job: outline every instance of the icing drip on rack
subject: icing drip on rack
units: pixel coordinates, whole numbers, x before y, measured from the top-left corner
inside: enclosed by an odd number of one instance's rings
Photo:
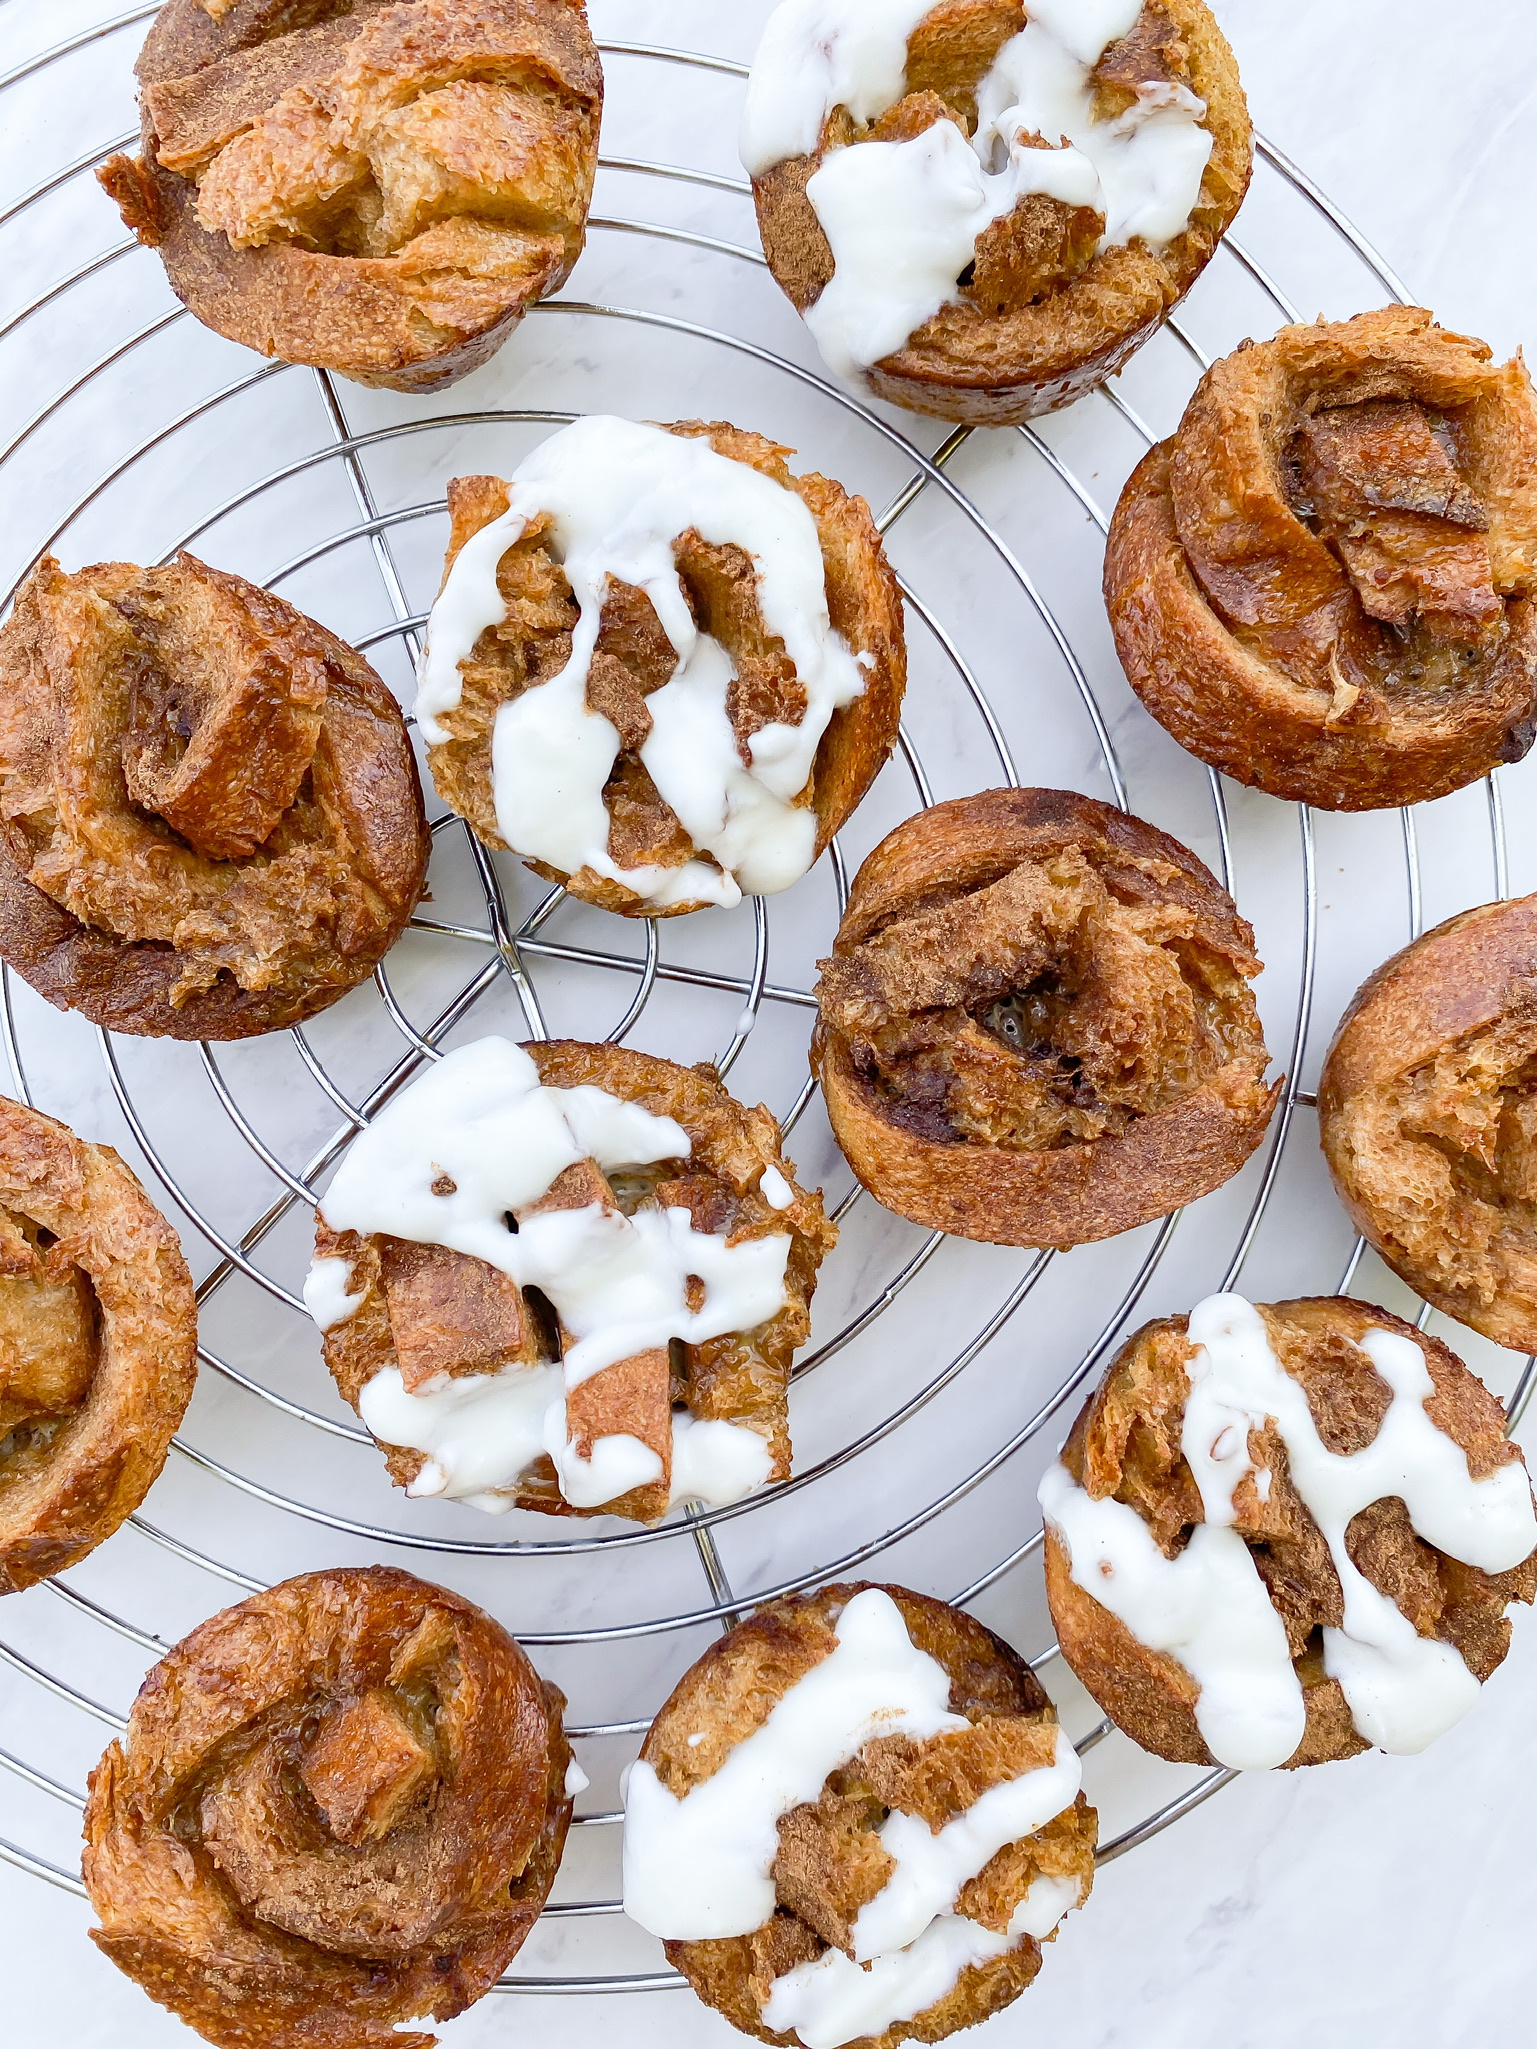
[[[394,1366],[373,1375],[359,1398],[363,1420],[379,1439],[425,1452],[429,1461],[410,1488],[498,1511],[512,1505],[503,1493],[541,1453],[549,1453],[572,1506],[595,1507],[663,1475],[658,1452],[626,1433],[598,1437],[584,1458],[566,1430],[566,1394],[599,1372],[677,1338],[694,1344],[766,1323],[784,1306],[789,1231],[729,1244],[726,1235],[699,1232],[685,1208],[639,1210],[632,1218],[599,1204],[538,1212],[509,1229],[509,1216],[537,1202],[567,1168],[589,1159],[605,1172],[688,1158],[692,1143],[682,1126],[593,1086],[546,1088],[524,1049],[494,1036],[452,1051],[385,1107],[354,1141],[319,1207],[331,1228],[440,1246],[480,1259],[547,1295],[571,1341],[562,1361],[482,1375],[448,1376],[409,1393]],[[725,1505],[765,1483],[772,1463],[765,1439],[745,1426],[678,1415],[673,1422],[672,1497]],[[316,1260],[304,1295],[323,1330],[355,1312],[362,1299],[345,1294],[345,1261]],[[703,1284],[700,1306],[688,1308],[689,1277]]]
[[[1093,1500],[1058,1462],[1043,1477],[1040,1496],[1046,1519],[1068,1552],[1072,1578],[1149,1648],[1175,1656],[1201,1688],[1194,1716],[1210,1751],[1221,1763],[1256,1770],[1283,1764],[1301,1741],[1306,1713],[1283,1627],[1237,1528],[1234,1492],[1249,1473],[1266,1499],[1270,1475],[1252,1464],[1248,1435],[1273,1420],[1286,1447],[1290,1480],[1327,1543],[1344,1597],[1343,1627],[1323,1629],[1325,1670],[1340,1684],[1359,1735],[1388,1752],[1418,1753],[1461,1718],[1478,1696],[1478,1684],[1454,1646],[1426,1637],[1353,1565],[1345,1540],[1352,1517],[1378,1500],[1401,1498],[1417,1535],[1452,1558],[1492,1574],[1520,1565],[1537,1543],[1537,1521],[1525,1469],[1516,1461],[1475,1482],[1461,1446],[1434,1425],[1424,1405],[1435,1389],[1422,1350],[1409,1338],[1381,1329],[1366,1332],[1359,1346],[1393,1393],[1374,1441],[1348,1457],[1327,1450],[1301,1388],[1276,1359],[1263,1319],[1243,1297],[1218,1294],[1192,1310],[1182,1450],[1201,1495],[1205,1518],[1176,1557],[1167,1559],[1134,1509],[1113,1499]]]
[[[457,557],[431,613],[415,709],[425,737],[435,745],[451,737],[440,721],[462,701],[461,672],[480,635],[506,616],[495,573],[501,557],[540,515],[581,610],[567,666],[498,708],[492,736],[492,782],[499,831],[518,853],[572,874],[583,868],[627,886],[658,908],[697,900],[731,907],[745,893],[770,894],[790,887],[814,859],[817,821],[806,796],[817,750],[834,713],[864,693],[867,672],[829,622],[824,561],[814,520],[799,495],[744,463],[719,455],[707,442],[607,415],[577,421],[541,444],[513,475],[508,511],[470,538]],[[645,698],[652,725],[639,759],[697,847],[715,859],[623,869],[608,854],[609,819],[602,792],[621,747],[616,727],[586,704],[587,682],[610,578],[645,591],[679,660],[671,679]],[[738,545],[753,559],[764,625],[784,646],[808,701],[800,723],[772,722],[751,735],[744,765],[726,703],[734,665],[722,644],[696,626],[674,559],[675,541],[691,529],[712,545]]]
[[[652,1764],[641,1759],[630,1770],[625,1788],[624,1905],[628,1916],[664,1939],[700,1940],[747,1934],[764,1925],[775,1912],[774,1866],[780,1817],[820,1796],[825,1780],[875,1738],[903,1733],[919,1741],[968,1724],[948,1709],[950,1679],[943,1666],[912,1643],[897,1604],[882,1589],[865,1589],[847,1604],[837,1622],[835,1649],[783,1694],[765,1721],[732,1749],[718,1770],[680,1799],[663,1786]],[[945,1995],[967,1965],[1003,1954],[1027,1935],[1045,1936],[1080,1898],[1076,1881],[1036,1880],[1001,1935],[952,1911],[959,1893],[1005,1844],[1031,1835],[1074,1801],[1082,1779],[1077,1754],[1059,1729],[1053,1763],[992,1788],[936,1834],[916,1818],[894,1809],[881,1830],[881,1844],[897,1866],[884,1888],[860,1910],[853,1931],[856,1962],[835,1949],[775,1980],[763,2014],[768,2027],[795,2031],[808,2049],[831,2049],[912,2016]]]
[[[1102,249],[1140,241],[1164,247],[1188,227],[1212,148],[1203,102],[1182,86],[1149,81],[1128,110],[1111,120],[1095,119],[1092,71],[1110,44],[1129,33],[1141,11],[1141,0],[1047,0],[1031,7],[1025,28],[1006,43],[977,88],[978,126],[970,142],[954,120],[941,120],[905,142],[870,141],[830,151],[805,188],[834,255],[835,273],[805,319],[831,368],[850,379],[897,349],[959,291],[958,281],[985,229],[1033,193],[1103,214]],[[752,68],[740,140],[742,161],[755,177],[788,158],[815,153],[826,119],[839,104],[865,122],[894,105],[904,94],[907,40],[931,8],[911,0],[788,0],[771,18]]]

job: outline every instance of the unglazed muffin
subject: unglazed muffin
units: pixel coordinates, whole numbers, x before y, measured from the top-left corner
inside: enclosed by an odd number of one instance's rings
[[[1321,1072],[1318,1095],[1321,1142],[1339,1195],[1357,1227],[1391,1267],[1428,1301],[1497,1343],[1522,1351],[1537,1349],[1537,931],[1537,895],[1459,913],[1393,957],[1370,977],[1346,1010]]]
[[[786,0],[771,17],[752,69],[741,138],[768,262],[834,370],[900,406],[976,424],[1012,424],[1069,402],[1118,369],[1190,289],[1236,212],[1251,175],[1251,130],[1233,56],[1203,0],[1109,0],[1109,5],[1028,7],[1020,0]]]
[[[91,1144],[43,1113],[0,1097],[0,1593],[15,1592],[76,1563],[116,1531],[153,1485],[193,1392],[197,1368],[197,1311],[192,1281],[175,1232],[113,1149]]]
[[[1247,343],[1206,372],[1174,436],[1151,451],[1128,482],[1111,525],[1104,591],[1123,667],[1144,705],[1185,747],[1243,783],[1328,809],[1363,810],[1435,799],[1528,752],[1537,723],[1537,399],[1523,361],[1497,365],[1487,344],[1440,328],[1423,309],[1396,306],[1339,323],[1286,327],[1269,342]]]
[[[83,1869],[101,1951],[157,2000],[219,2049],[431,2049],[438,2037],[403,2024],[454,2016],[489,1991],[537,1918],[555,1878],[572,1810],[562,1694],[539,1678],[521,1649],[492,1618],[457,1595],[394,1569],[374,1566],[313,1573],[283,1583],[209,1619],[167,1654],[146,1678],[121,1741],[112,1743],[91,1779]]]
[[[1263,1081],[1269,1058],[1248,981],[1259,972],[1251,931],[1210,872],[1179,843],[1136,818],[1073,792],[1007,789],[951,800],[907,819],[874,850],[856,876],[831,958],[822,962],[812,1056],[835,1135],[860,1180],[886,1207],[929,1227],[1003,1244],[1069,1246],[1126,1231],[1212,1190],[1233,1175],[1262,1139],[1277,1093]]]
[[[0,953],[41,996],[114,1031],[194,1039],[234,1039],[278,1029],[315,1015],[366,978],[404,928],[423,886],[430,847],[415,762],[399,707],[371,666],[334,635],[270,592],[185,554],[157,569],[107,562],[68,574],[46,557],[22,587],[0,643]]]
[[[562,284],[582,248],[596,162],[603,79],[581,0],[166,0],[140,53],[141,155],[110,159],[99,175],[131,228],[161,255],[172,289],[208,327],[263,354],[336,371],[360,382],[414,392],[452,383],[490,357],[534,302]]]

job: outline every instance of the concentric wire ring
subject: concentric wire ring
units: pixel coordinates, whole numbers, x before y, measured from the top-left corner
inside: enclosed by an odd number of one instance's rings
[[[236,1229],[210,1215],[156,1133],[157,1098],[133,1080],[128,1044],[97,1034],[105,1083],[150,1172],[206,1251],[199,1298],[206,1311],[238,1278],[294,1316],[301,1301],[256,1255],[307,1209],[352,1136],[483,1007],[511,993],[530,1037],[546,1036],[546,1006],[560,974],[605,975],[622,993],[603,1029],[617,1043],[639,1027],[660,991],[692,990],[736,1005],[715,1063],[726,1074],[762,1030],[801,1031],[813,1002],[808,989],[771,976],[771,913],[761,901],[744,911],[753,939],[744,970],[673,956],[667,929],[645,925],[636,952],[562,936],[563,894],[553,890],[521,916],[508,903],[509,876],[452,817],[435,821],[434,872],[457,861],[479,887],[483,922],[419,913],[409,941],[465,957],[452,993],[420,1017],[393,958],[376,976],[377,1017],[393,1036],[393,1056],[364,1091],[340,1075],[323,1026],[285,1035],[295,1075],[335,1113],[329,1132],[301,1161],[287,1156],[222,1048],[188,1049],[232,1140],[277,1190]],[[1175,1215],[1139,1242],[1107,1316],[1043,1399],[975,1464],[875,1534],[786,1574],[758,1571],[744,1593],[728,1577],[714,1534],[796,1497],[810,1516],[834,1486],[958,1385],[1063,1258],[1024,1254],[999,1299],[920,1384],[843,1436],[771,1495],[645,1528],[497,1541],[367,1522],[274,1487],[188,1439],[176,1446],[187,1470],[274,1513],[367,1547],[475,1562],[589,1557],[597,1565],[650,1546],[693,1548],[708,1598],[637,1619],[518,1631],[525,1643],[551,1650],[646,1643],[730,1621],[752,1602],[856,1571],[944,1519],[1035,1442],[1114,1349],[1157,1276],[1179,1225]],[[360,429],[328,374],[262,363],[150,427],[49,524],[22,570],[88,520],[117,487],[169,455],[194,462],[199,431],[251,396],[309,379],[329,435],[220,499],[164,551],[196,543],[289,488],[319,490],[340,473],[354,514],[266,571],[276,587],[367,549],[390,615],[352,638],[364,651],[414,650],[423,620],[398,552],[420,523],[442,518],[441,496],[381,506],[374,476],[407,438],[560,424],[573,412],[506,407],[423,413]],[[618,323],[628,334],[662,336],[790,381],[908,473],[878,516],[894,538],[913,509],[957,523],[1032,619],[1093,749],[1084,769],[1126,806],[1125,722],[1100,704],[1079,639],[998,522],[951,473],[977,436],[959,428],[933,449],[804,362],[701,320],[642,306],[560,298],[540,308],[530,334],[558,322],[573,335]],[[1286,1091],[1221,1283],[1235,1282],[1271,1209],[1297,1118],[1312,1100],[1300,1086],[1316,986],[1319,909],[1314,823],[1298,812],[1302,898]],[[1015,743],[947,606],[909,569],[901,582],[912,628],[981,734],[997,780],[1018,783]],[[365,1431],[292,1398],[207,1334],[201,1355],[212,1376],[265,1422],[376,1460]],[[117,341],[16,427],[0,453],[0,474],[60,419],[84,418],[96,392],[190,317],[173,308]],[[797,1368],[796,1385],[876,1331],[909,1288],[922,1289],[946,1242],[936,1233],[907,1246]],[[608,212],[593,214],[594,238],[639,238],[759,276],[763,258],[741,240]],[[1102,533],[1108,521],[1098,496],[1046,423],[1000,437],[1062,490],[1062,504]],[[1403,288],[1356,230],[1278,150],[1261,142],[1261,159],[1394,298]],[[627,157],[604,157],[609,176],[737,202],[747,190],[739,176]],[[83,261],[0,324],[3,345],[134,254],[126,241]],[[249,1592],[265,1582],[161,1524],[159,1508],[131,1519],[144,1542],[223,1585]],[[674,1972],[510,1976],[500,1990],[548,1993],[634,1992],[678,1985]],[[113,1728],[119,1713],[7,1643],[0,1660],[40,1693]],[[1217,1770],[1113,1837],[1099,1852],[1105,1862],[1150,1839],[1232,1779]],[[62,1580],[46,1590],[78,1618],[155,1658],[163,1639]],[[0,96],[153,16],[140,6],[0,76]],[[0,232],[82,179],[122,138],[62,165],[0,212]],[[605,55],[735,81],[745,72],[730,59],[614,41]],[[1034,1527],[952,1596],[976,1602],[1034,1557],[1043,1540]],[[1228,238],[1223,260],[1289,319],[1294,303],[1246,243]],[[33,1101],[9,971],[0,976],[0,1025],[18,1096]],[[0,1747],[0,1768],[38,1795],[78,1805],[79,1794],[23,1757]],[[1415,819],[1402,814],[1408,935],[1420,930],[1423,897]],[[938,766],[904,730],[900,763],[916,806],[929,802]],[[3,1837],[0,1856],[66,1891],[82,1891],[71,1871]],[[1155,435],[1121,387],[1109,386],[1076,409],[1100,408],[1144,441]],[[1231,885],[1234,848],[1223,783],[1206,777],[1220,870]],[[1508,892],[1509,870],[1498,784],[1489,779],[1488,812],[1495,893]],[[584,1743],[635,1737],[648,1725],[645,1714],[570,1729]],[[559,1900],[548,1912],[553,1922],[617,1915],[616,1899]],[[1183,308],[1167,344],[1199,371],[1209,360]],[[847,863],[837,846],[829,859],[836,909],[847,900]],[[789,1130],[813,1102],[809,1081],[780,1110]],[[1514,1424],[1535,1384],[1529,1360],[1509,1405]],[[1086,1752],[1110,1733],[1102,1721],[1079,1739]],[[605,1810],[580,1817],[598,1830],[618,1818]],[[1341,1284],[1347,1286],[1363,1253],[1358,1241]],[[839,1215],[869,1200],[853,1190]]]

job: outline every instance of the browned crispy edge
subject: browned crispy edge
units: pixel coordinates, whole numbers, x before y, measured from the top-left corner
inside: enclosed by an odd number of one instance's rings
[[[1324,1062],[1318,1089],[1320,1141],[1337,1193],[1353,1223],[1393,1271],[1445,1313],[1497,1343],[1519,1351],[1537,1350],[1537,1302],[1510,1294],[1487,1306],[1461,1290],[1449,1289],[1408,1261],[1384,1229],[1383,1219],[1363,1197],[1345,1139],[1345,1115],[1351,1101],[1434,1059],[1438,1051],[1496,1023],[1506,1008],[1512,986],[1537,975],[1537,895],[1477,907],[1453,916],[1387,960],[1368,977],[1345,1011]]]
[[[1209,602],[1188,562],[1176,528],[1170,479],[1175,441],[1171,438],[1149,451],[1128,481],[1113,516],[1105,561],[1104,594],[1120,660],[1130,683],[1149,713],[1187,750],[1241,782],[1280,798],[1345,812],[1421,803],[1449,794],[1530,750],[1534,730],[1532,695],[1513,672],[1505,691],[1462,691],[1416,718],[1407,709],[1367,729],[1325,725],[1313,698],[1236,639]],[[1533,601],[1520,598],[1511,608],[1524,632]]]
[[[305,991],[246,991],[226,975],[177,1006],[169,1000],[181,973],[177,951],[160,941],[131,941],[83,923],[27,878],[32,858],[21,835],[0,825],[0,953],[47,1002],[115,1032],[186,1040],[246,1038],[295,1025],[329,1007],[368,977],[404,929],[423,889],[431,847],[419,777],[404,721],[395,699],[370,665],[343,641],[269,592],[260,592],[266,608],[281,607],[324,645],[330,691],[322,722],[322,742],[329,742],[337,778],[369,823],[381,895],[393,896],[393,916],[356,955],[353,979]],[[244,579],[226,575],[225,582],[249,588]]]
[[[482,1997],[531,1932],[557,1876],[574,1804],[564,1784],[572,1753],[563,1730],[564,1694],[535,1671],[518,1641],[466,1598],[394,1567],[331,1568],[290,1579],[210,1617],[167,1653],[145,1678],[123,1739],[112,1744],[90,1778],[84,1821],[83,1877],[102,1926],[89,1931],[98,1948],[151,1996],[221,2049],[386,2049],[432,2049],[436,2035],[400,2032],[395,2023],[425,2016],[445,2021]],[[401,1599],[459,1612],[484,1631],[485,1648],[508,1647],[526,1682],[525,1705],[540,1712],[550,1746],[542,1813],[527,1864],[499,1919],[456,1955],[419,1958],[403,1979],[341,1952],[328,1960],[339,1969],[333,1983],[308,1988],[292,1960],[309,1946],[275,1931],[267,1999],[261,1997],[262,1968],[250,1957],[193,1956],[165,1925],[144,1914],[112,1866],[118,1858],[164,1872],[166,1864],[194,1889],[203,1876],[186,1852],[150,1821],[162,1744],[178,1733],[178,1714],[240,1683],[243,1662],[263,1640],[262,1617],[274,1611],[279,1636],[283,1613],[332,1588],[368,1599]],[[357,2000],[344,1996],[349,1971]]]
[[[114,1150],[84,1142],[58,1120],[0,1097],[0,1205],[33,1219],[58,1237],[90,1280],[100,1311],[98,1363],[86,1401],[56,1441],[46,1465],[0,1485],[0,1593],[16,1592],[77,1562],[113,1533],[144,1498],[164,1463],[169,1444],[190,1400],[197,1372],[197,1316],[192,1281],[175,1232]]]
[[[856,1072],[846,1043],[818,1021],[811,1052],[835,1137],[859,1180],[885,1207],[930,1228],[999,1244],[1066,1247],[1123,1233],[1215,1189],[1235,1174],[1263,1138],[1282,1084],[1278,1083],[1249,1111],[1234,1108],[1213,1080],[1175,1105],[1135,1121],[1124,1135],[1035,1155],[977,1143],[940,1144],[890,1122],[877,1089]],[[1170,862],[1190,878],[1211,912],[1231,920],[1237,915],[1217,880],[1187,848],[1147,823],[1078,793],[1012,788],[947,801],[906,820],[873,851],[855,878],[834,950],[851,951],[886,918],[938,884],[947,896],[982,887],[1041,849],[1042,839],[1067,835],[1103,840],[1128,854]]]
[[[489,322],[446,346],[389,277],[361,274],[355,262],[282,243],[235,251],[223,234],[204,229],[196,217],[196,185],[158,162],[155,131],[146,105],[142,106],[140,157],[117,157],[102,169],[101,181],[129,226],[161,254],[172,290],[211,329],[266,356],[327,368],[365,385],[407,392],[431,391],[457,382],[495,355],[532,304],[561,288],[579,254],[521,280]],[[141,89],[188,73],[260,38],[247,7],[214,21],[199,0],[165,0],[135,65]],[[591,102],[593,168],[603,96],[602,64],[587,27],[585,0],[529,0],[556,30],[565,69]]]
[[[1118,1619],[1074,1582],[1063,1546],[1048,1525],[1045,1535],[1044,1565],[1048,1600],[1062,1653],[1077,1677],[1116,1725],[1144,1749],[1169,1761],[1215,1766],[1193,1713],[1199,1690],[1188,1671],[1171,1655],[1149,1649]],[[1310,1297],[1266,1305],[1272,1315],[1284,1321],[1330,1324],[1355,1341],[1373,1328],[1409,1338],[1420,1347],[1439,1386],[1450,1382],[1460,1395],[1486,1405],[1504,1422],[1496,1401],[1446,1344],[1381,1308],[1350,1297]],[[1371,1745],[1356,1732],[1342,1691],[1336,1680],[1303,1678],[1306,1732],[1283,1770],[1336,1761],[1365,1752]],[[1063,1452],[1064,1460],[1080,1459],[1099,1404],[1118,1372],[1151,1332],[1187,1329],[1187,1316],[1150,1321],[1127,1340],[1075,1422]]]
[[[993,317],[970,305],[949,306],[865,375],[874,394],[909,410],[975,425],[1009,426],[1060,409],[1116,372],[1156,332],[1199,277],[1244,200],[1252,171],[1252,129],[1234,55],[1204,0],[1163,0],[1189,49],[1196,92],[1206,101],[1214,147],[1191,224],[1159,257],[1143,244],[1107,250],[1065,288],[1017,314]],[[818,160],[796,157],[753,180],[762,243],[777,281],[803,312],[831,273],[830,253],[804,188]],[[794,290],[775,262],[781,247],[824,251],[822,279],[810,294]]]

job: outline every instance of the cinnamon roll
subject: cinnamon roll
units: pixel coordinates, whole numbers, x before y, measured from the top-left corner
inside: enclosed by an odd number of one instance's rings
[[[1122,665],[1146,708],[1188,750],[1247,785],[1332,810],[1364,810],[1435,799],[1528,752],[1537,725],[1537,400],[1522,360],[1496,366],[1486,344],[1439,328],[1425,310],[1397,306],[1340,323],[1286,327],[1270,343],[1248,343],[1207,371],[1175,435],[1150,452],[1128,482],[1111,525],[1104,589]]]
[[[1042,1482],[1048,1596],[1065,1658],[1103,1709],[1141,1746],[1169,1760],[1254,1769],[1322,1763],[1375,1747],[1401,1754],[1420,1752],[1464,1715],[1509,1648],[1508,1603],[1531,1603],[1537,1583],[1537,1516],[1522,1456],[1505,1438],[1502,1408],[1444,1344],[1370,1304],[1334,1296],[1255,1307],[1236,1295],[1213,1295],[1184,1316],[1149,1323],[1123,1347]]]
[[[743,2032],[774,2044],[891,2049],[906,2039],[934,2043],[1003,2009],[1032,1983],[1061,1918],[1089,1896],[1098,1819],[1081,1794],[1079,1762],[1034,1674],[1010,1647],[964,1612],[897,1587],[841,1585],[767,1605],[712,1646],[682,1679],[652,1725],[625,1786],[624,1911],[659,1937],[700,1998]]]
[[[836,1138],[861,1182],[887,1208],[926,1226],[995,1243],[1065,1247],[1126,1231],[1214,1189],[1233,1175],[1262,1139],[1279,1090],[1263,1082],[1269,1059],[1248,981],[1259,972],[1251,931],[1213,876],[1184,846],[1142,821],[1072,792],[1002,789],[939,804],[901,824],[862,864],[817,991],[819,1014],[811,1052]]]
[[[196,1306],[192,1282],[176,1234],[114,1150],[84,1141],[51,1117],[0,1096],[0,1594],[18,1591],[77,1562],[111,1535],[144,1498],[163,1466],[169,1445],[190,1400],[196,1376]]]
[[[603,74],[580,0],[166,0],[138,58],[142,139],[139,157],[114,156],[98,174],[131,229],[160,253],[173,291],[206,326],[263,354],[333,370],[363,383],[416,392],[455,382],[495,353],[530,306],[563,284],[582,248],[596,165]]]
[[[160,569],[108,562],[68,575],[49,557],[27,579],[0,637],[0,954],[49,1002],[117,1032],[231,1040],[293,1024],[325,1008],[368,976],[406,924],[423,885],[429,849],[420,788],[402,715],[379,677],[349,646],[269,592],[184,554]]]
[[[808,1307],[821,1259],[837,1238],[817,1194],[799,1187],[770,1113],[737,1104],[708,1065],[689,1068],[610,1045],[483,1039],[451,1052],[384,1109],[354,1143],[317,1209],[316,1256],[304,1291],[336,1383],[384,1449],[396,1485],[499,1513],[516,1506],[556,1514],[611,1514],[654,1523],[680,1500],[726,1506],[790,1472],[787,1391],[791,1354],[809,1335]]]
[[[631,916],[663,916],[787,889],[806,872],[867,790],[895,742],[906,672],[900,596],[867,505],[824,477],[792,474],[781,446],[723,423],[656,426],[593,415],[550,437],[505,481],[488,477],[455,479],[448,490],[452,529],[443,586],[430,618],[417,710],[437,791],[489,847],[513,849],[537,872],[593,903]]]
[[[488,1615],[457,1595],[391,1568],[322,1571],[287,1581],[207,1620],[152,1669],[133,1708],[124,1740],[112,1743],[90,1781],[83,1869],[102,1951],[157,2001],[220,2049],[430,2049],[437,2037],[402,2024],[454,2016],[489,1991],[536,1921],[556,1875],[571,1813],[562,1694],[536,1674],[520,1647]]]
[[[1121,367],[1192,287],[1242,203],[1252,168],[1251,126],[1233,55],[1203,0],[1049,0],[784,0],[771,17],[752,67],[740,142],[770,268],[835,372],[910,410],[978,424],[1013,424],[1068,403]]]
[[[1537,896],[1479,907],[1450,919],[1389,960],[1366,981],[1344,1016],[1322,1070],[1318,1094],[1321,1142],[1339,1195],[1356,1226],[1387,1263],[1427,1301],[1501,1345],[1537,1351]]]

